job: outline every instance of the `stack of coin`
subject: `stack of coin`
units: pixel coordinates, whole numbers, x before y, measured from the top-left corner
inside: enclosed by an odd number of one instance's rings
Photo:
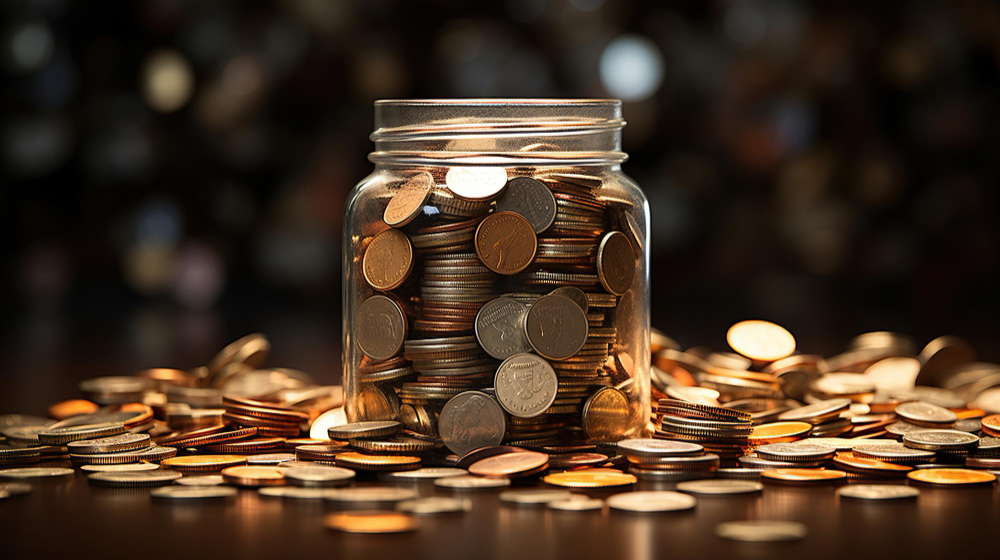
[[[226,410],[222,418],[226,425],[238,427],[256,427],[258,435],[274,437],[298,437],[301,432],[301,424],[309,420],[308,414],[290,408],[256,400],[229,396],[224,396],[223,401]]]
[[[708,451],[727,461],[733,461],[742,455],[753,430],[750,413],[735,409],[714,406],[676,399],[663,399],[658,402],[657,412],[659,419],[659,424],[654,434],[657,438],[698,443]]]

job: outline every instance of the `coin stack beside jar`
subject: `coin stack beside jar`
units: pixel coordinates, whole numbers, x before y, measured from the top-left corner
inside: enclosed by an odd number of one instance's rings
[[[632,360],[617,349],[616,307],[631,290],[642,248],[640,231],[627,203],[598,196],[602,178],[582,172],[478,167],[414,170],[392,187],[384,206],[382,230],[362,242],[361,271],[372,292],[359,306],[357,329],[352,338],[363,355],[355,367],[359,383],[353,403],[358,421],[400,420],[404,436],[446,446],[455,453],[502,443],[527,447],[621,439],[643,426],[629,399]]]

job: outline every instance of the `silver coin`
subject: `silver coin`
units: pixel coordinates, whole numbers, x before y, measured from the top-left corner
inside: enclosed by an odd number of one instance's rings
[[[334,502],[347,503],[376,503],[397,502],[417,498],[417,492],[410,488],[394,486],[360,486],[356,487],[328,489],[326,499]]]
[[[218,486],[214,487],[208,486],[164,486],[151,491],[150,496],[155,499],[188,500],[213,499],[222,499],[232,497],[237,495],[237,489],[225,486]]]
[[[636,438],[619,441],[616,448],[621,454],[628,455],[652,457],[683,456],[697,455],[704,451],[704,446],[695,443],[649,438]]]
[[[512,415],[522,418],[531,418],[543,414],[555,401],[558,388],[558,379],[552,367],[543,359],[535,355],[526,353],[513,356],[504,361],[497,370],[494,381],[497,399],[502,407]],[[559,298],[564,300],[571,306],[576,306],[564,298]]]
[[[570,499],[573,495],[571,492],[563,490],[537,489],[529,489],[525,490],[513,490],[501,492],[499,496],[500,500],[507,503],[524,504],[545,504],[552,501]]]
[[[7,483],[0,483],[0,500],[20,495],[26,494],[32,491],[32,487],[30,484],[22,482],[9,482]]]
[[[503,478],[488,478],[469,475],[465,476],[461,476],[436,479],[433,484],[438,487],[460,490],[493,489],[511,486],[511,479]]]
[[[138,450],[149,446],[150,440],[149,434],[139,434],[127,433],[114,436],[76,441],[69,442],[66,446],[70,453],[79,454],[94,454],[113,453]]]
[[[123,487],[139,487],[156,486],[169,484],[182,477],[181,473],[169,470],[151,471],[111,472],[99,472],[88,475],[88,480],[92,483],[104,486]]]
[[[926,430],[908,433],[902,438],[905,446],[932,451],[943,451],[969,449],[975,447],[979,441],[979,437],[966,432],[955,430]]]
[[[678,492],[666,491],[640,491],[616,494],[611,496],[607,499],[607,505],[612,509],[624,511],[646,513],[678,511],[691,509],[695,507],[697,500],[692,496]]]
[[[126,430],[123,424],[119,422],[109,422],[111,423],[89,424],[76,426],[60,427],[50,427],[46,430],[38,433],[38,438],[41,443],[52,445],[65,445],[74,441],[110,436],[124,433]]]
[[[197,486],[201,487],[208,486],[220,486],[226,484],[225,479],[220,475],[200,475],[196,476],[185,476],[174,481],[174,484],[184,486]]]
[[[854,452],[859,456],[872,458],[891,462],[896,461],[902,461],[906,462],[924,460],[932,460],[936,455],[930,451],[911,448],[897,442],[892,443],[874,444],[861,444],[854,447]]]
[[[279,486],[273,487],[266,487],[258,489],[258,494],[262,496],[284,498],[312,500],[326,499],[333,490],[329,488],[315,487]]]
[[[758,480],[765,469],[758,468],[737,467],[718,468],[715,473],[716,477],[720,479],[733,479]]]
[[[516,177],[509,180],[501,196],[496,199],[497,211],[511,211],[519,214],[528,220],[536,234],[542,233],[551,226],[555,219],[557,207],[555,197],[551,190],[542,183],[529,177]]]
[[[285,479],[291,484],[297,486],[320,487],[328,487],[345,486],[351,483],[355,478],[355,472],[349,469],[331,466],[314,466],[312,467],[296,467],[288,468],[285,472]]]
[[[815,424],[832,419],[836,417],[850,406],[851,400],[847,398],[835,398],[814,403],[809,405],[784,412],[778,416],[778,420],[787,421],[804,421]]]
[[[760,457],[770,460],[796,462],[797,461],[816,461],[830,458],[836,453],[836,449],[823,445],[811,443],[790,442],[792,443],[778,443],[766,444],[756,448],[756,451]]]
[[[137,463],[104,465],[83,465],[79,467],[81,471],[88,472],[122,472],[145,471],[157,470],[161,467],[155,463],[142,462]]]
[[[476,337],[480,345],[486,353],[496,359],[503,360],[519,353],[531,352],[531,348],[525,336],[523,326],[524,315],[527,311],[528,307],[514,299],[506,297],[501,297],[492,300],[485,304],[476,315],[474,327]]]
[[[546,503],[546,507],[550,509],[562,511],[591,511],[602,510],[604,506],[604,500],[592,498],[586,496],[574,494],[571,498],[551,501]]]
[[[288,461],[280,463],[276,466],[284,468],[305,467],[310,467],[321,466],[314,462],[309,461],[297,460],[292,461]]]
[[[859,445],[871,443],[874,444],[891,443],[895,443],[895,440],[887,439],[847,439],[831,437],[811,437],[800,441],[806,443],[820,445],[830,447],[839,450],[850,450]]]
[[[261,466],[276,466],[296,459],[295,454],[293,453],[273,453],[269,454],[252,455],[247,457],[248,461],[248,465]]]
[[[332,427],[328,429],[328,434],[331,439],[352,439],[372,437],[381,437],[395,434],[401,426],[400,422],[392,420],[375,420],[371,421],[358,422]]]
[[[909,422],[898,421],[891,424],[886,427],[886,431],[890,434],[901,437],[908,433],[927,430],[929,428],[908,423]]]
[[[498,445],[503,439],[506,429],[506,422],[503,410],[496,400],[484,393],[477,391],[466,391],[451,398],[442,409],[438,421],[438,430],[443,442],[453,452],[460,456],[478,448]],[[557,386],[556,380],[556,387],[552,388],[553,399]]]
[[[355,334],[359,348],[366,355],[375,360],[385,360],[394,356],[402,349],[407,332],[407,319],[401,307],[394,301],[388,297],[381,295],[375,295],[365,300],[358,308],[358,326]]]
[[[377,477],[381,480],[389,482],[411,482],[433,480],[464,476],[468,476],[468,471],[464,469],[451,467],[424,467],[414,470],[393,472],[379,473]]]
[[[4,469],[0,470],[0,478],[43,478],[67,476],[73,474],[74,470],[69,468],[53,467],[27,467],[25,468],[18,468]]]
[[[717,524],[715,531],[717,536],[731,540],[746,542],[772,542],[796,540],[804,538],[808,533],[807,527],[802,523],[786,521],[734,521]]]
[[[896,415],[903,419],[918,423],[931,424],[949,424],[954,423],[958,419],[956,414],[946,408],[937,405],[919,401],[903,403],[897,406],[895,410]]]
[[[464,512],[471,510],[471,501],[449,497],[425,497],[399,502],[396,507],[397,511],[419,515],[423,515]]]
[[[502,167],[484,167],[456,166],[448,169],[446,176],[446,184],[449,191],[459,198],[473,201],[488,200],[501,193],[508,183],[506,169]]]
[[[884,500],[913,498],[917,497],[920,493],[919,489],[910,486],[902,485],[883,485],[855,484],[843,487],[837,490],[837,494],[841,497],[870,500]]]
[[[761,491],[764,488],[762,483],[749,480],[729,479],[705,479],[681,482],[677,484],[676,489],[681,492],[694,494],[715,495],[727,495],[753,493]]]
[[[550,294],[537,299],[528,310],[524,323],[525,334],[530,345],[539,355],[548,359],[558,360],[571,357],[581,350],[586,342],[589,328],[586,313],[573,301],[563,296]]]

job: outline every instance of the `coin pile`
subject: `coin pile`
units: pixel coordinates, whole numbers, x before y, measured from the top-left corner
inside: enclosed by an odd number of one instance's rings
[[[619,317],[631,317],[633,286],[642,253],[642,236],[631,205],[601,194],[602,178],[575,171],[530,173],[489,167],[457,167],[416,172],[391,188],[377,233],[361,242],[360,271],[369,294],[358,305],[352,342],[359,350],[356,361],[345,365],[346,378],[357,382],[351,409],[359,421],[400,420],[405,437],[442,445],[458,455],[478,446],[504,444],[536,449],[551,445],[616,440],[638,432],[642,422],[632,404],[644,388],[630,385],[635,363],[619,342]]]

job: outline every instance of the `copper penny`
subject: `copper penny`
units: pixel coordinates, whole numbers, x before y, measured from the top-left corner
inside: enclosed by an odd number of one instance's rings
[[[762,478],[771,481],[807,484],[815,484],[833,482],[843,480],[847,478],[847,473],[837,470],[831,470],[820,468],[781,468],[777,469],[765,470],[761,475]]]
[[[389,229],[375,236],[366,248],[362,263],[363,275],[371,287],[380,291],[386,291],[394,289],[402,285],[412,270],[414,262],[412,245],[408,237],[400,231],[395,229]]]
[[[161,464],[162,467],[173,469],[183,473],[194,472],[200,472],[219,471],[229,467],[245,465],[247,461],[246,456],[233,455],[202,455],[198,456],[187,456],[175,457],[163,460]]]
[[[604,387],[595,392],[585,403],[582,414],[582,421],[584,430],[589,440],[594,441],[616,441],[622,438],[629,428],[631,417],[631,411],[628,399],[621,390],[611,387]]]
[[[401,455],[372,455],[353,452],[345,452],[337,455],[335,459],[337,466],[350,469],[374,471],[384,471],[407,470],[415,469],[421,467],[421,461],[420,457]]]
[[[277,467],[267,466],[237,466],[224,469],[221,473],[226,482],[239,486],[249,487],[272,486],[283,485],[285,482],[284,474],[286,469]]]
[[[607,488],[633,485],[639,480],[634,475],[618,472],[611,472],[601,469],[581,469],[550,474],[541,479],[546,483],[557,486],[576,488]]]
[[[49,416],[56,420],[63,420],[67,418],[81,414],[88,414],[96,412],[99,407],[96,403],[81,399],[71,399],[54,404],[49,407],[48,412]]]
[[[537,239],[530,223],[522,216],[514,212],[502,211],[490,215],[481,222],[475,232],[475,252],[484,265],[498,274],[509,275],[517,274],[527,268],[534,258],[537,250]]]
[[[384,223],[393,227],[401,227],[410,223],[419,215],[434,184],[433,176],[428,172],[422,170],[402,184],[386,206],[383,216]]]
[[[806,422],[796,421],[785,421],[763,424],[754,426],[748,441],[754,444],[775,443],[793,441],[807,435],[812,429],[812,425]]]
[[[390,358],[398,353],[402,347],[407,333],[407,324],[406,317],[401,307],[394,300],[382,295],[375,295],[365,300],[358,308],[358,330],[355,334],[360,348],[364,354],[376,360],[384,360]]]
[[[940,485],[964,485],[991,484],[997,480],[996,476],[988,472],[968,469],[950,468],[932,468],[915,470],[907,474],[908,478],[915,481],[929,484]]]
[[[597,254],[597,271],[600,282],[608,292],[619,296],[625,294],[631,286],[634,278],[636,266],[636,258],[632,243],[623,233],[615,231],[607,233],[600,242]]]
[[[416,530],[419,526],[419,521],[413,516],[408,514],[390,511],[368,510],[332,513],[325,516],[324,523],[327,528],[348,533],[374,534],[395,533],[406,532]]]
[[[796,345],[794,337],[784,328],[771,322],[759,320],[746,320],[733,325],[727,333],[727,341],[731,348],[740,354],[753,360],[769,362],[788,357],[795,351]]]
[[[545,467],[548,462],[548,455],[543,453],[528,451],[521,451],[493,456],[476,462],[469,466],[469,472],[476,475],[488,477],[513,477],[530,473]]]

